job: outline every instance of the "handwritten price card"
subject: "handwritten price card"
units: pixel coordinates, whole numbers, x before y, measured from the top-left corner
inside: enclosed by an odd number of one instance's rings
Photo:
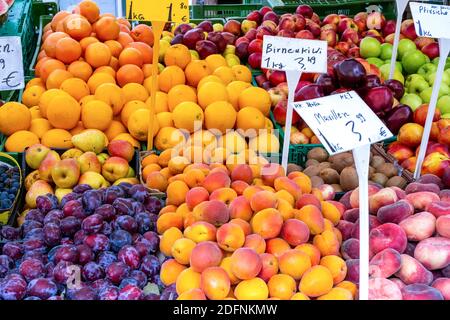
[[[188,0],[126,0],[126,15],[130,20],[149,21],[159,21],[181,23],[189,23],[189,4]]]
[[[429,4],[422,3],[410,2],[410,7],[414,22],[415,22],[415,29],[418,36],[426,37],[450,39],[450,6],[439,5]]]
[[[11,36],[13,37],[0,37],[0,91],[6,91],[20,89],[24,88],[24,74],[22,56],[22,48],[21,41],[20,37]]]
[[[293,70],[302,72],[317,73],[324,73],[327,69],[327,41],[300,39],[271,36],[264,36],[263,41],[263,47],[261,68],[284,71]]]
[[[347,92],[301,102],[297,102],[293,104],[294,109],[306,122],[311,129],[319,139],[330,154],[336,154],[351,150],[364,145],[369,145],[394,136],[387,127],[354,91]]]

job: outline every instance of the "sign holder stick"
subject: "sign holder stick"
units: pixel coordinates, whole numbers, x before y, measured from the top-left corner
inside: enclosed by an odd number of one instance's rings
[[[429,140],[432,124],[437,102],[440,85],[441,83],[446,61],[450,51],[450,39],[439,38],[439,49],[440,51],[439,62],[436,73],[436,78],[433,86],[431,98],[428,106],[428,110],[427,117],[424,129],[419,152],[418,156],[415,170],[414,177],[416,179],[420,178],[421,174],[422,165],[424,160]]]
[[[158,70],[159,54],[160,45],[159,41],[162,35],[163,30],[166,22],[158,21],[151,21],[154,38],[153,52],[152,71],[152,80],[150,106],[150,115],[148,133],[147,150],[153,150],[153,129],[155,113],[156,101],[156,95],[158,84],[158,78],[159,68]]]
[[[370,145],[364,145],[353,150],[353,154],[357,171],[359,183],[359,211],[360,209],[359,218],[360,235],[359,282],[359,300],[369,300],[368,294],[369,292],[369,212],[368,189],[368,178],[370,155]]]
[[[394,75],[395,67],[395,63],[397,58],[397,54],[399,41],[401,27],[402,19],[404,12],[409,1],[410,0],[397,0],[396,2],[397,12],[397,16],[395,34],[393,45],[390,68],[389,79],[392,79]]]
[[[282,159],[282,165],[286,173],[287,172],[288,156],[289,155],[290,139],[292,122],[293,110],[293,104],[295,95],[295,91],[302,74],[303,73],[295,70],[287,70],[286,73],[289,92],[288,95],[287,111],[286,116],[286,121],[285,125],[283,146]]]

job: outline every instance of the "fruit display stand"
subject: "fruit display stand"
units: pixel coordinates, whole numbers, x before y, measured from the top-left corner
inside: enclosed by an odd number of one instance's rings
[[[33,24],[35,28],[37,33],[39,32],[40,20],[40,16],[47,15],[53,15],[57,13],[58,11],[58,5],[57,1],[51,2],[53,1],[36,0],[32,0],[32,16]]]
[[[196,19],[205,19],[216,18],[223,17],[221,18],[232,17],[244,17],[252,11],[260,9],[260,5],[256,4],[241,4],[239,5],[191,5],[191,18]]]
[[[19,154],[12,155],[0,152],[0,166],[7,168],[11,168],[7,170],[11,170],[13,168],[17,168],[19,173],[19,186],[16,195],[9,208],[2,208],[0,205],[0,225],[10,225],[14,222],[19,204],[24,196],[23,190],[24,178],[24,174],[19,164],[23,155]],[[2,184],[5,182],[1,180]],[[0,201],[4,201],[2,198]]]
[[[322,18],[329,14],[338,14],[353,15],[359,12],[365,12],[371,6],[377,6],[380,11],[382,11],[387,18],[391,19],[395,18],[395,14],[396,8],[395,1],[385,0],[372,1],[370,0],[268,0],[269,6],[273,8],[274,11],[280,14],[285,13],[293,13],[298,6],[303,4],[311,6],[318,15]]]

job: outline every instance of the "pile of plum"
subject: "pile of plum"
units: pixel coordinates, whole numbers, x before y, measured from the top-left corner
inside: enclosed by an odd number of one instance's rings
[[[159,237],[155,232],[157,215],[164,204],[161,200],[150,195],[144,186],[125,184],[95,191],[86,185],[79,185],[59,203],[55,195],[49,194],[37,198],[37,209],[28,211],[23,224],[18,228],[5,226],[1,230],[1,237],[6,240],[3,246],[0,257],[0,300],[58,300],[62,299],[83,300],[131,300],[175,298],[174,288],[169,287],[166,291],[158,276],[162,261],[155,255],[159,247]],[[154,289],[148,291],[149,286]]]
[[[440,178],[434,175],[428,174],[407,186],[404,191],[396,187],[381,188],[373,184],[369,186],[369,215],[370,232],[369,236],[370,256],[370,266],[369,299],[412,300],[450,300],[450,186],[444,184]],[[359,205],[358,189],[347,193],[340,201],[347,209],[337,227],[341,231],[344,241],[341,248],[342,255],[348,267],[347,280],[357,283],[359,279]]]

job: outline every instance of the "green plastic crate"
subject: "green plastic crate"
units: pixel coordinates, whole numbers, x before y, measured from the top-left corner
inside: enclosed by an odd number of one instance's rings
[[[40,16],[47,15],[54,15],[58,12],[59,8],[57,2],[51,2],[47,1],[45,2],[42,0],[32,0],[32,17],[34,28],[35,26],[36,34],[39,30],[40,18]]]
[[[261,5],[259,4],[249,4],[231,5],[227,5],[193,5],[190,7],[192,19],[205,19],[214,18],[241,17],[245,17],[252,11],[260,9]]]
[[[389,0],[377,0],[373,1],[367,0],[267,0],[270,7],[272,7],[274,11],[280,14],[285,13],[293,13],[297,7],[302,4],[310,5],[318,15],[322,18],[329,14],[333,13],[349,15],[353,15],[359,12],[367,11],[369,7],[374,5],[378,7],[388,19],[396,19],[396,5],[395,1]]]
[[[44,27],[52,20],[52,16],[50,15],[41,15],[39,18],[39,26],[37,34],[37,38],[35,47],[35,51],[31,62],[29,66],[27,74],[30,76],[34,77],[35,75],[35,67],[39,53],[40,51]]]

